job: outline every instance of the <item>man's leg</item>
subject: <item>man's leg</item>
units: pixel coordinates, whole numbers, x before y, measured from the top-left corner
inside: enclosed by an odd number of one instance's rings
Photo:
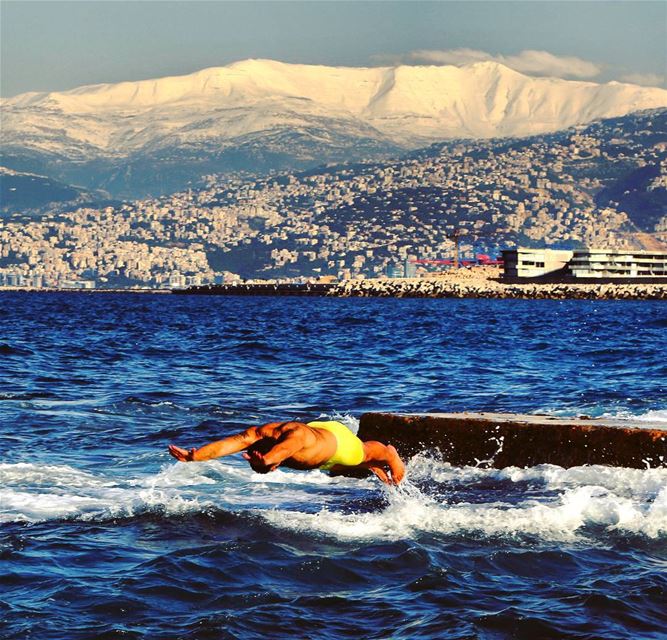
[[[377,441],[367,441],[363,442],[364,454],[364,462],[360,465],[369,469],[386,484],[397,484],[401,482],[405,474],[405,466],[393,445],[385,445]]]

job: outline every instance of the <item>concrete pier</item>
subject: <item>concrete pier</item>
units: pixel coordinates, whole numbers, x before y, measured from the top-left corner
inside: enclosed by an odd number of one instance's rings
[[[629,420],[575,418],[559,418],[554,416],[492,413],[441,413],[408,415],[384,413],[366,413],[361,416],[359,434],[361,440],[377,440],[394,445],[402,456],[409,457],[421,451],[438,451],[445,461],[457,466],[478,464],[500,468],[511,466],[526,467],[546,463],[567,467],[591,464],[636,468],[659,467],[667,466],[667,422],[640,425]]]

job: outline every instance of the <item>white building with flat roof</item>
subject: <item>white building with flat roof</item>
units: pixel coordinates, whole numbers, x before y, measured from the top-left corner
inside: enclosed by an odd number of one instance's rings
[[[667,251],[663,252],[635,250],[583,249],[574,251],[569,266],[570,275],[576,280],[587,279],[649,279],[664,278],[667,283]]]
[[[573,251],[542,248],[533,249],[520,247],[513,250],[506,250],[502,251],[504,265],[503,278],[508,281],[538,278],[542,278],[563,270],[571,259],[573,255]]]

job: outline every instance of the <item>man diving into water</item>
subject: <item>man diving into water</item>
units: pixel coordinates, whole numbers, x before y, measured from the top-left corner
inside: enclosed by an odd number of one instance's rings
[[[386,484],[399,484],[405,475],[405,466],[394,447],[375,441],[363,442],[344,425],[336,421],[319,421],[304,423],[291,421],[270,423],[257,427],[251,427],[240,433],[206,445],[188,450],[169,444],[169,453],[180,462],[204,461],[244,451],[243,456],[257,473],[267,473],[282,465],[290,468],[302,470],[318,469],[335,471],[343,471],[353,468],[369,469]]]

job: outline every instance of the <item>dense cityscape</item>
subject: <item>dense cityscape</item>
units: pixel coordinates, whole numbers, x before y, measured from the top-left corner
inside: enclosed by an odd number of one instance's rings
[[[553,134],[518,140],[458,141],[438,144],[393,162],[339,165],[306,172],[254,177],[227,174],[205,176],[202,186],[166,196],[101,207],[85,206],[70,210],[15,214],[0,221],[0,286],[100,288],[127,287],[167,288],[252,278],[299,279],[327,276],[341,278],[379,277],[411,260],[427,266],[428,262],[453,256],[455,235],[459,236],[462,255],[473,256],[479,252],[495,255],[500,250],[515,245],[565,247],[588,246],[654,248],[667,239],[667,144],[664,133],[666,112],[645,113]]]

